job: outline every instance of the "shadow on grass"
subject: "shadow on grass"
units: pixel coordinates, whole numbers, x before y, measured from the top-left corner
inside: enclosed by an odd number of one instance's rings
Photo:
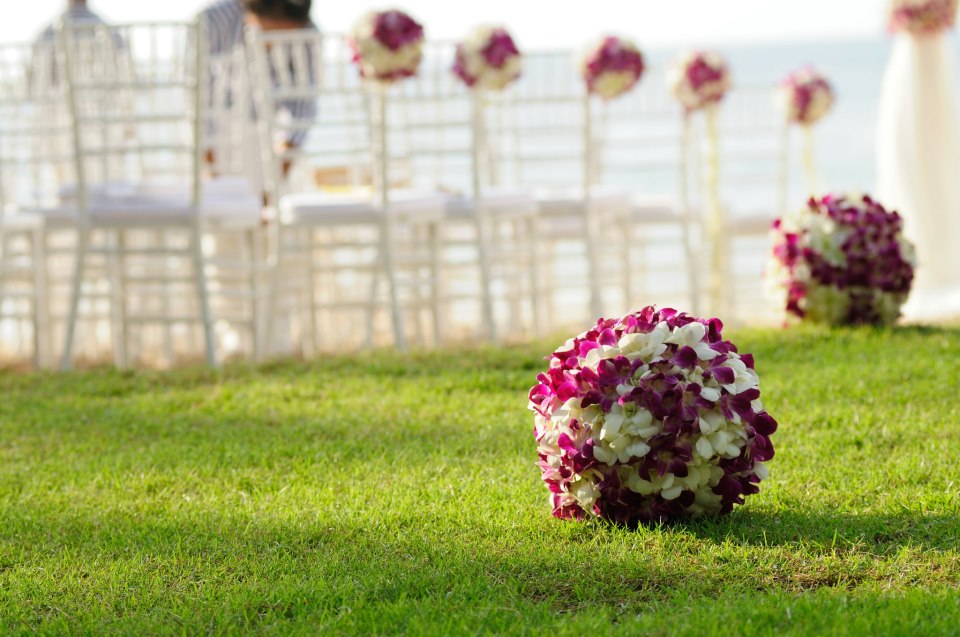
[[[905,511],[896,513],[842,513],[830,511],[794,510],[774,513],[746,511],[738,511],[729,516],[674,524],[667,528],[684,529],[699,538],[719,543],[768,547],[801,546],[808,552],[839,552],[853,550],[886,555],[894,553],[907,546],[929,551],[954,551],[960,541],[960,516],[953,514],[935,514]]]

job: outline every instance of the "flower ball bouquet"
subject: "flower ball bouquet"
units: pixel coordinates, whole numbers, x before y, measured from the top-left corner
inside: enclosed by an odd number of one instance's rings
[[[803,148],[802,157],[807,179],[809,192],[813,193],[818,190],[818,176],[816,166],[814,149],[813,126],[829,113],[835,102],[835,93],[828,79],[810,66],[791,73],[781,82],[777,96],[788,123],[800,126],[803,133]]]
[[[522,56],[509,32],[502,27],[481,26],[474,30],[469,37],[457,46],[453,71],[468,87],[487,90],[500,91],[504,89],[520,77],[522,66]]]
[[[594,517],[629,525],[696,516],[728,513],[747,496],[758,492],[758,483],[768,475],[765,463],[775,455],[770,438],[778,426],[760,402],[759,380],[751,354],[739,354],[734,344],[724,339],[719,319],[698,319],[671,309],[648,307],[619,319],[601,319],[592,329],[568,341],[549,357],[549,366],[529,393],[530,409],[535,412],[535,435],[543,478],[550,491],[554,517],[581,520]]]
[[[715,105],[721,101],[731,86],[729,67],[719,54],[711,52],[693,52],[679,59],[672,68],[668,76],[668,81],[673,95],[688,112],[699,110]]]
[[[718,106],[731,87],[729,66],[718,53],[697,51],[686,55],[677,60],[670,70],[667,77],[670,90],[685,111],[683,137],[688,137],[693,115],[702,111],[705,125],[703,188],[706,198],[706,213],[704,221],[707,241],[709,269],[707,284],[710,307],[716,310],[726,306],[723,276],[726,261],[725,250],[723,208],[720,198],[720,158],[718,132]]]
[[[354,52],[354,62],[358,64],[361,76],[367,79],[387,83],[416,75],[421,62],[424,37],[423,27],[406,13],[398,10],[387,10],[367,13],[356,25],[351,36],[351,42]]]
[[[816,123],[829,113],[835,102],[835,93],[831,84],[826,77],[811,67],[807,67],[792,73],[782,81],[778,92],[778,96],[788,121],[794,124],[809,126]]]
[[[807,321],[831,324],[891,324],[896,321],[910,291],[914,275],[914,248],[903,236],[901,217],[866,195],[828,195],[820,198],[812,198],[804,208],[776,220],[772,232],[772,248],[766,273],[768,293],[789,315]]]
[[[605,100],[614,99],[630,91],[640,80],[645,70],[644,58],[640,50],[632,41],[616,36],[606,36],[588,48],[580,64],[581,73],[589,94],[598,96]]]
[[[938,34],[954,26],[958,7],[958,0],[892,0],[889,12],[889,27],[891,31],[896,33],[901,32],[921,36]]]

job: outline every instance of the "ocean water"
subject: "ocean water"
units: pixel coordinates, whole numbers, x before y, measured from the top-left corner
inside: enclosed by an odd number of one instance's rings
[[[870,190],[874,189],[876,117],[882,79],[890,48],[890,42],[886,37],[859,41],[796,43],[750,47],[733,47],[723,50],[730,62],[735,83],[753,87],[774,86],[790,71],[808,64],[815,66],[831,80],[837,95],[837,101],[833,111],[815,128],[816,156],[823,189]]]
[[[840,190],[873,190],[875,186],[875,147],[877,110],[884,72],[890,53],[892,41],[888,36],[858,40],[807,42],[726,47],[718,48],[730,62],[735,86],[755,88],[775,86],[788,72],[808,64],[813,65],[831,80],[837,95],[837,101],[832,112],[815,127],[816,157],[823,189]],[[671,51],[651,51],[650,59],[654,67],[668,63],[677,52]],[[960,55],[957,38],[951,35],[950,49]],[[800,151],[794,143],[794,155]]]

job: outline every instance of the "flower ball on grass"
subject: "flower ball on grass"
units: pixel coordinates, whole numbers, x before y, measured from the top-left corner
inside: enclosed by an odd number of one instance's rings
[[[904,238],[902,218],[895,212],[891,212],[867,195],[827,195],[819,198],[812,198],[804,208],[775,220],[772,231],[772,248],[766,274],[769,296],[791,316],[811,322],[831,324],[891,324],[896,321],[909,294],[914,276],[914,247]]]
[[[758,492],[758,483],[768,475],[764,463],[775,455],[770,438],[778,426],[760,402],[759,380],[751,354],[738,354],[736,347],[722,336],[722,323],[717,319],[702,320],[674,310],[649,307],[619,319],[601,319],[592,329],[568,341],[549,357],[549,369],[538,376],[538,384],[529,392],[530,407],[535,413],[535,433],[543,478],[550,490],[554,517],[580,520],[595,517],[629,525],[704,515],[728,513],[747,496]]]

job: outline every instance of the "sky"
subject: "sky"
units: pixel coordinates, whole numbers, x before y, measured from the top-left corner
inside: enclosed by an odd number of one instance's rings
[[[404,9],[426,26],[428,38],[445,40],[458,39],[475,24],[496,23],[508,25],[523,49],[576,48],[604,33],[615,33],[632,37],[642,46],[676,47],[718,44],[834,39],[882,34],[885,0],[594,0],[590,2],[571,0],[399,0],[391,5],[390,0],[314,0],[313,18],[325,31],[347,31],[364,11],[393,6]],[[210,0],[89,0],[90,7],[112,22],[189,19]],[[0,19],[0,41],[28,40],[64,8],[67,0],[28,0]]]

